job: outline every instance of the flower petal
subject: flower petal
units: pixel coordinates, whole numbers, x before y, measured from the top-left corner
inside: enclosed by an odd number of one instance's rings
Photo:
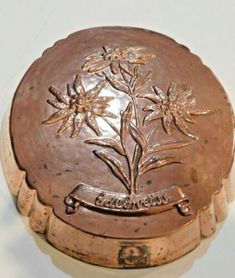
[[[177,99],[178,95],[177,88],[177,86],[175,82],[172,82],[169,87],[167,91],[167,94],[170,102],[175,103]]]
[[[175,121],[176,125],[181,132],[186,135],[192,138],[197,139],[198,139],[197,136],[194,135],[190,133],[190,132],[185,121],[182,117],[175,117]]]
[[[78,95],[82,93],[85,93],[85,90],[82,77],[81,75],[76,75],[74,82],[74,88],[76,92]]]
[[[157,103],[161,101],[161,100],[156,94],[150,93],[140,93],[142,94],[137,94],[137,97],[142,98],[143,98],[147,99],[155,103]]]
[[[191,116],[188,112],[184,111],[181,111],[181,114],[184,120],[190,123],[196,123],[196,122]]]
[[[46,124],[52,124],[57,122],[72,114],[73,112],[74,114],[74,111],[70,109],[62,109],[64,110],[60,110],[55,113],[46,120],[41,123]]]
[[[103,46],[103,48],[106,54],[107,53],[112,53],[114,50],[108,46]]]
[[[60,109],[64,109],[68,107],[69,106],[61,102],[59,102],[55,100],[47,100],[47,102],[55,108]]]
[[[129,94],[129,87],[123,82],[113,76],[114,75],[109,74],[105,74],[107,80],[111,86],[115,89],[119,91],[121,91],[127,94]]]
[[[95,52],[85,57],[85,59],[86,61],[91,60],[98,60],[103,59],[103,55],[102,57],[103,52],[99,51],[100,52]]]
[[[167,134],[170,135],[172,134],[171,125],[172,127],[173,118],[172,114],[168,114],[164,116],[163,119],[163,126]]]
[[[96,99],[95,99],[92,105],[92,106],[94,109],[99,108],[103,108],[104,109],[110,106],[109,105],[107,102],[97,102]]]
[[[153,89],[156,94],[158,98],[158,99],[162,100],[166,99],[166,95],[161,88],[157,87],[158,86],[153,86]]]
[[[192,89],[188,88],[186,90],[182,91],[179,95],[177,99],[177,103],[182,106],[185,107],[186,107],[186,109],[195,107],[196,103],[196,100],[192,93]]]
[[[82,67],[83,70],[89,73],[93,73],[97,71],[99,71],[109,66],[110,66],[110,61],[108,60],[100,59],[99,61],[95,60],[87,61]]]
[[[101,133],[98,127],[97,122],[95,118],[91,113],[87,113],[86,118],[87,125],[94,131],[97,136],[101,136]]]
[[[93,98],[97,97],[101,91],[104,87],[106,83],[106,80],[103,80],[97,84],[94,88],[88,91],[87,91],[86,95]]]
[[[136,85],[136,90],[140,91],[139,92],[143,91],[148,88],[149,85],[152,80],[152,72],[150,71],[144,76],[141,75],[141,73],[139,77],[141,78],[137,78]]]
[[[104,96],[102,97],[98,97],[95,99],[99,102],[107,102],[107,103],[113,100],[114,98],[115,97]]]
[[[101,117],[106,117],[115,118],[113,119],[117,118],[117,116],[111,112],[109,111],[104,110],[106,109],[101,109],[97,108],[92,110],[93,114],[94,114]]]
[[[192,115],[205,115],[213,112],[211,111],[213,110],[207,109],[199,109],[196,108],[191,110],[188,112]]]
[[[69,127],[73,124],[73,120],[76,114],[74,113],[72,114],[64,120],[64,121],[60,127],[57,131],[57,133],[62,133]]]
[[[81,113],[79,114],[78,114],[74,117],[73,122],[73,129],[72,133],[70,137],[73,138],[77,137],[78,136],[80,132],[82,127],[85,120],[85,115]]]
[[[119,62],[118,60],[112,60],[111,64],[110,65],[111,72],[115,75],[119,73],[120,73]]]
[[[52,86],[49,89],[49,90],[60,102],[64,102],[63,103],[68,105],[69,104],[69,100],[70,100],[69,96],[66,95],[61,93],[56,87]]]
[[[143,121],[143,123],[144,125],[153,120],[157,120],[162,118],[164,115],[161,111],[155,111],[151,113],[146,116],[145,117]]]
[[[142,110],[146,112],[150,111],[154,111],[159,108],[154,104],[150,104],[152,105],[148,105],[142,108]]]
[[[68,96],[72,97],[72,96],[76,95],[76,93],[71,84],[67,84],[67,92]]]
[[[129,47],[122,50],[123,56],[126,59],[131,63],[134,64],[145,64],[147,59],[150,59],[155,58],[155,55],[148,53],[146,53],[144,52],[145,48],[143,47]]]
[[[135,56],[137,57],[131,57],[128,59],[131,64],[138,64],[145,65],[147,61],[147,60],[155,58],[156,56],[152,54],[148,54],[140,53]]]

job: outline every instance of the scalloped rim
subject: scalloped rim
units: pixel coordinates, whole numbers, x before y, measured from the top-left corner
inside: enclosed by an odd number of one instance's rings
[[[26,180],[26,172],[21,170],[16,160],[12,146],[9,125],[10,111],[9,111],[3,125],[0,147],[1,157],[4,173],[11,193],[16,197],[17,207],[22,215],[29,217],[30,228],[34,231],[45,235],[46,240],[56,248],[68,255],[80,260],[97,265],[115,268],[138,268],[147,267],[164,264],[173,261],[191,251],[198,246],[203,238],[213,235],[216,230],[217,222],[221,222],[226,218],[227,214],[228,203],[233,200],[235,193],[229,177],[224,178],[221,183],[221,188],[212,194],[211,201],[209,205],[201,209],[192,221],[174,232],[170,233],[163,237],[144,239],[119,239],[94,235],[88,233],[77,229],[71,225],[63,221],[54,214],[52,207],[44,205],[38,198],[37,190],[30,187]],[[148,253],[145,265],[141,264],[124,265],[120,263],[119,257],[122,246],[147,246]],[[146,29],[127,26],[105,26],[111,28],[125,28],[138,29],[142,31],[152,32],[163,36],[183,47],[194,56],[217,78],[214,74],[202,61],[199,57],[191,52],[188,48],[165,35],[157,32]],[[31,67],[43,56],[49,52],[53,47],[74,36],[78,32],[74,32],[65,38],[57,41],[51,47],[47,48],[39,58],[34,61]],[[225,94],[228,101],[232,110],[231,104],[227,95]],[[235,122],[233,112],[233,122]],[[104,27],[95,27],[99,29]]]
[[[63,221],[54,214],[52,207],[45,205],[39,201],[36,189],[32,189],[26,180],[26,172],[21,170],[16,162],[10,138],[9,125],[9,117],[7,117],[3,126],[1,142],[1,155],[3,168],[10,191],[16,197],[17,203],[17,207],[22,215],[29,217],[30,226],[33,231],[44,234],[48,242],[61,251],[66,254],[80,260],[97,265],[115,268],[131,268],[146,267],[164,264],[174,260],[186,254],[198,246],[202,238],[211,236],[216,230],[216,222],[220,222],[226,219],[228,203],[233,199],[234,193],[229,178],[223,179],[221,189],[213,194],[210,204],[199,211],[195,218],[190,222],[176,231],[161,237],[145,239],[120,239],[104,237],[90,234],[77,229],[71,225]],[[123,246],[129,246],[136,248],[135,246],[147,246],[148,253],[145,265],[141,264],[123,265],[119,260],[120,251]]]

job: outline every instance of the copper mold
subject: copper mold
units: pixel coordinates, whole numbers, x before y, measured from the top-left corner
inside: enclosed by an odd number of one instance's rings
[[[28,70],[16,91],[10,114],[6,121],[2,139],[2,159],[7,181],[12,194],[17,197],[17,206],[20,212],[30,218],[31,228],[36,232],[43,233],[51,244],[68,255],[93,264],[116,268],[139,268],[163,264],[176,259],[194,249],[204,237],[210,236],[215,232],[216,224],[224,219],[227,213],[227,204],[233,197],[229,176],[233,158],[233,113],[225,91],[209,69],[185,47],[163,35],[143,29],[122,27],[102,27],[80,31],[57,43],[45,52]]]

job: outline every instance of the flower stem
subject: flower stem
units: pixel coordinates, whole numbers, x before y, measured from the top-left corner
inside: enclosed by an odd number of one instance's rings
[[[136,145],[133,157],[133,170],[134,182],[133,180],[134,185],[133,185],[135,193],[136,193],[140,190],[137,189],[139,180],[138,173],[138,167],[139,161],[141,157],[141,154],[142,152],[140,147],[137,143]],[[141,129],[141,125],[140,116],[138,112],[138,105],[134,90],[133,89],[131,96],[133,103],[134,108],[134,112],[136,124],[137,129]]]

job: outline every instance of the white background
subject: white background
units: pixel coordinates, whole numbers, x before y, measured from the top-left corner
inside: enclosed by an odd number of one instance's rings
[[[43,51],[59,39],[66,37],[70,33],[82,29],[95,26],[114,25],[136,26],[151,29],[163,33],[188,46],[192,51],[200,56],[205,64],[209,66],[219,78],[235,107],[235,0],[176,0],[105,0],[93,1],[89,0],[67,1],[0,0],[0,114],[1,120],[9,105],[14,92],[23,74],[34,60],[40,56]],[[48,244],[38,235],[31,232],[28,227],[27,220],[19,215],[7,187],[3,174],[0,168],[0,276],[5,278],[74,277],[84,278],[89,277],[99,278],[114,277],[143,278],[158,277],[168,278],[179,277],[198,277],[202,278],[235,277],[235,201],[230,207],[230,211],[227,219],[218,229],[215,235],[211,238],[203,241],[197,249],[175,262],[159,267],[140,270],[113,270],[89,265],[75,260],[56,250]],[[233,177],[235,185],[235,166]]]

